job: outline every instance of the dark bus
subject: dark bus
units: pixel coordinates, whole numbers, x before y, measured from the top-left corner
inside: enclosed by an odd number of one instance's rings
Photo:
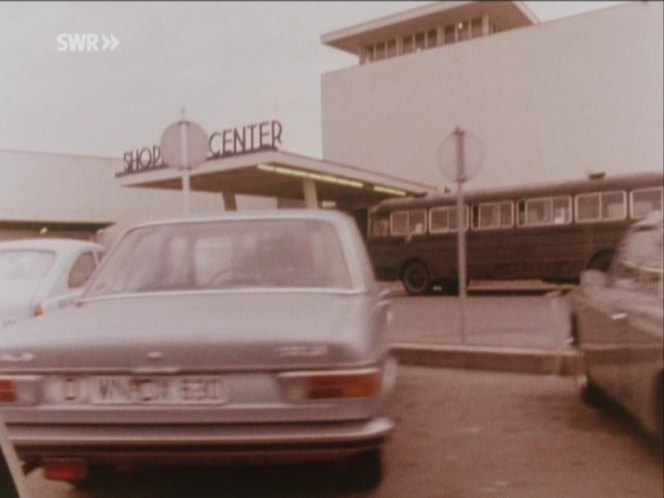
[[[663,175],[660,171],[607,177],[599,175],[580,180],[527,186],[469,191],[464,193],[468,279],[499,280],[535,279],[555,283],[576,283],[581,271],[588,268],[606,270],[610,264],[615,245],[630,224],[654,210],[663,210]],[[445,193],[386,200],[374,207],[369,214],[368,246],[377,276],[382,280],[401,280],[407,292],[413,295],[426,294],[439,284],[449,293],[457,293],[458,273],[456,222],[456,193]]]

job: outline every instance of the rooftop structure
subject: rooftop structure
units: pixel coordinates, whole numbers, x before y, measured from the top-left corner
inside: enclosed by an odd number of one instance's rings
[[[325,34],[320,38],[324,44],[357,55],[361,64],[462,41],[499,32],[537,24],[539,20],[521,2],[491,1],[452,1],[439,2]]]

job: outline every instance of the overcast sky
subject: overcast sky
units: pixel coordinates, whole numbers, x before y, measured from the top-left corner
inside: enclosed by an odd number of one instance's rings
[[[276,118],[284,125],[282,149],[316,157],[321,157],[320,77],[323,73],[357,64],[356,57],[321,44],[320,35],[431,2],[239,2],[31,3],[0,3],[0,149],[52,152],[120,158],[125,150],[158,143],[163,128],[179,118],[181,107],[186,107],[188,117],[210,132]],[[58,34],[92,33],[116,36],[120,44],[111,52],[58,52]],[[610,6],[618,2],[524,2],[542,22]]]

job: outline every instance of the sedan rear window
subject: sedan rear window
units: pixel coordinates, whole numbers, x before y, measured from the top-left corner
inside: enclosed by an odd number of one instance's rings
[[[177,291],[216,290],[242,288],[298,287],[319,288],[350,288],[351,280],[337,232],[330,223],[313,220],[232,220],[234,221],[178,223],[143,227],[129,232],[120,243],[89,287],[86,297],[123,293]]]
[[[55,260],[55,253],[50,251],[34,250],[21,250],[13,249],[0,251],[0,279],[31,279],[40,278],[46,276],[52,267]]]

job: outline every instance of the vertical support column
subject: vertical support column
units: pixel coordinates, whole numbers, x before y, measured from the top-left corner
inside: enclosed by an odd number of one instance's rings
[[[305,203],[306,208],[311,209],[316,209],[319,207],[318,202],[316,186],[315,181],[308,178],[302,179],[302,184]]]
[[[486,35],[490,34],[490,30],[489,21],[488,15],[484,14],[482,17],[482,36],[486,36]]]
[[[222,192],[224,204],[224,209],[227,211],[237,211],[236,197],[234,192],[229,190],[223,190]]]

